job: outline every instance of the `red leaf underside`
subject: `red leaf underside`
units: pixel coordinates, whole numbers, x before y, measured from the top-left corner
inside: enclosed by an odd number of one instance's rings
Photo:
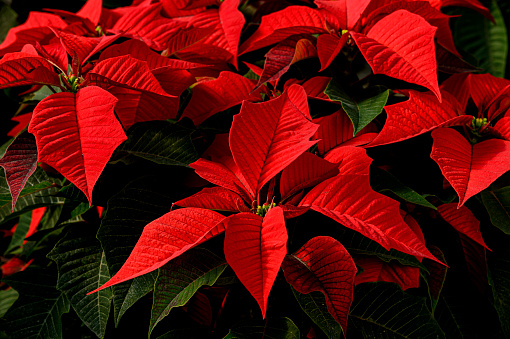
[[[0,166],[4,168],[6,178],[12,198],[12,209],[13,211],[20,193],[29,177],[33,174],[37,167],[37,162],[38,154],[34,136],[28,132],[24,132],[15,139],[7,149],[4,155],[0,160]]]
[[[319,236],[311,239],[299,250],[295,253],[286,257],[282,266],[287,282],[293,286],[298,292],[306,294],[316,291],[321,291],[325,296],[328,310],[335,319],[342,327],[344,334],[346,334],[348,313],[352,302],[354,279],[357,270],[353,260],[345,248],[336,240],[332,238],[323,236]]]

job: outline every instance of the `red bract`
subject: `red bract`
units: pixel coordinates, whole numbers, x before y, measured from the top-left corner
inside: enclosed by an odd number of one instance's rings
[[[33,116],[29,128],[29,132],[35,135],[38,151],[38,160],[55,168],[77,186],[84,193],[91,204],[93,187],[111,156],[116,147],[127,138],[120,124],[116,119],[113,110],[118,99],[99,87],[91,86],[79,90],[76,94],[67,92],[54,94],[42,100],[34,110]]]
[[[299,251],[291,255],[288,255],[283,263],[283,269],[285,273],[285,278],[298,292],[307,294],[314,291],[320,291],[325,295],[327,307],[330,313],[341,326],[346,336],[348,312],[352,301],[354,279],[357,269],[354,262],[348,252],[339,242],[332,238],[321,236],[310,239]]]
[[[20,297],[1,318],[8,337],[60,337],[76,327],[59,322],[70,308],[95,335],[104,338],[112,308],[116,327],[124,313],[142,298],[153,303],[149,333],[158,323],[163,336],[182,335],[178,323],[189,324],[185,337],[301,337],[304,329],[313,338],[368,337],[437,338],[475,334],[469,326],[479,326],[483,337],[508,336],[508,248],[510,192],[510,80],[504,79],[506,58],[505,7],[493,0],[490,12],[476,0],[309,0],[305,1],[175,0],[134,0],[130,6],[110,8],[113,1],[87,0],[77,13],[56,9],[31,14],[25,23],[11,30],[0,47],[0,97],[8,98],[5,131],[15,139],[0,144],[0,231],[8,246],[2,259],[12,258],[14,271],[34,257],[39,264],[22,273],[3,279],[1,297]],[[464,325],[455,300],[465,298],[455,284],[471,278],[475,284],[469,292],[470,318],[483,320]],[[483,34],[484,42],[468,39],[482,34],[465,23],[466,15]],[[162,319],[170,313],[175,328],[164,330]],[[467,7],[455,13],[445,6]]]

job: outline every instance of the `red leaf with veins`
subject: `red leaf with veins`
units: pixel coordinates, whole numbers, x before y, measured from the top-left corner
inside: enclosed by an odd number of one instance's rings
[[[259,81],[255,88],[257,88],[263,84],[270,81],[277,81],[283,74],[287,72],[291,65],[299,61],[317,56],[317,51],[312,41],[304,35],[295,35],[286,39],[273,48],[265,55],[266,59],[263,72],[260,77]]]
[[[382,281],[396,283],[401,286],[402,290],[405,290],[409,288],[419,288],[419,268],[410,266],[403,265],[396,261],[385,262],[377,257],[363,257],[355,260],[357,265],[363,268],[363,272],[357,275],[355,279],[355,286],[361,283]]]
[[[233,157],[258,202],[258,193],[263,185],[286,167],[316,142],[308,140],[316,131],[318,126],[307,119],[308,113],[307,97],[305,91],[299,85],[292,85],[281,96],[266,102],[256,104],[245,101],[241,108],[241,112],[235,116],[230,131],[229,142]]]
[[[450,203],[448,204],[444,204],[438,207],[437,210],[441,217],[460,233],[464,234],[466,236],[484,247],[488,249],[488,248],[483,239],[480,230],[480,223],[473,214],[467,207],[463,206],[457,208],[456,203]]]
[[[351,35],[375,74],[383,74],[401,80],[423,86],[431,90],[441,101],[441,94],[438,87],[435,47],[434,38],[437,28],[432,26],[420,16],[404,10],[398,10],[383,18],[373,25],[366,35],[350,31]]]
[[[125,55],[104,60],[100,62],[88,73],[87,77],[91,83],[99,86],[103,85],[114,85],[140,91],[144,91],[163,96],[170,97],[175,97],[165,92],[157,80],[151,72],[146,62],[133,58],[129,55]]]
[[[20,51],[25,44],[35,44],[38,42],[44,45],[49,39],[53,38],[51,27],[59,29],[63,29],[68,25],[58,16],[50,13],[30,12],[26,22],[10,29],[4,41],[0,45],[0,57],[7,53]]]
[[[76,14],[81,17],[89,20],[96,26],[98,25],[101,17],[102,11],[102,0],[87,0],[87,1],[83,6]]]
[[[387,144],[404,140],[427,132],[438,127],[442,127],[460,125],[464,125],[471,122],[474,116],[469,115],[463,115],[463,109],[453,95],[443,91],[443,100],[440,104],[433,94],[409,90],[404,93],[409,95],[409,100],[392,105],[386,106],[387,119],[383,128],[376,138],[369,145],[370,147],[374,146]]]
[[[214,184],[225,188],[240,195],[247,203],[252,203],[254,196],[254,192],[250,191],[249,187],[232,157],[223,157],[216,162],[203,159],[199,159],[190,165],[191,168],[195,169],[196,174],[208,181]]]
[[[242,283],[256,300],[261,308],[263,319],[266,314],[268,296],[287,252],[286,246],[288,237],[283,212],[280,207],[274,207],[269,210],[264,218],[252,213],[242,213],[234,215],[230,218],[225,234],[224,249],[226,260]]]
[[[34,136],[26,131],[17,137],[8,147],[4,155],[0,160],[0,166],[4,168],[6,178],[12,198],[12,212],[14,208],[20,193],[29,177],[33,174],[37,167],[37,162],[38,154]]]
[[[355,283],[357,285],[364,282],[380,281],[393,282],[399,284],[403,290],[410,288],[419,288],[419,268],[400,264],[398,261],[394,260],[386,262],[376,257],[361,257],[355,260],[356,264],[362,267],[365,270],[356,276]],[[413,217],[405,212],[400,210],[402,217],[423,244],[425,240],[419,225]],[[431,261],[431,263],[439,267],[446,268],[442,265]],[[419,261],[421,262],[423,258],[419,257]]]
[[[488,127],[488,130],[492,133],[490,134],[496,135],[496,136],[507,140],[510,141],[510,116],[506,117],[504,117],[498,120],[498,121],[494,127]]]
[[[472,145],[458,132],[452,129],[443,128],[432,131],[433,143],[431,157],[439,166],[444,176],[455,190],[459,197],[458,207],[461,207],[465,202],[468,199],[486,188],[498,178],[510,169],[510,141],[495,139],[491,139]]]
[[[25,85],[37,83],[42,84],[46,84],[58,86],[60,85],[60,81],[57,75],[53,71],[53,66],[43,58],[25,53],[17,52],[18,53],[6,54],[0,61],[0,89],[3,88]],[[38,69],[37,73],[33,72]]]
[[[373,140],[376,135],[370,132],[375,132],[376,130],[373,124],[370,124],[364,128],[353,138],[354,130],[351,120],[345,112],[342,109],[330,115],[312,120],[313,122],[319,124],[319,128],[313,138],[313,139],[318,140],[318,146],[319,154],[324,154],[337,146],[342,145],[358,146],[366,144]]]
[[[168,67],[175,70],[185,70],[200,67],[204,67],[205,65],[187,62],[187,61],[164,57],[150,49],[146,44],[139,40],[131,39],[120,44],[111,46],[101,53],[99,60],[100,61],[107,59],[125,55],[129,55],[134,58],[146,62],[150,70],[160,69],[158,68]]]
[[[301,34],[305,34],[328,33],[326,22],[320,13],[315,9],[301,6],[290,6],[280,11],[263,16],[259,27],[256,32],[249,37],[241,46],[239,50],[239,54],[243,54],[255,50],[277,43],[292,35]]]
[[[166,263],[207,239],[210,232],[215,230],[225,219],[224,216],[216,212],[203,209],[193,208],[185,208],[172,211],[146,225],[139,239],[130,255],[124,264],[116,274],[106,283],[99,288],[87,294],[90,294],[111,286],[134,278],[158,269]]]
[[[477,107],[480,109],[487,109],[489,102],[493,100],[502,89],[510,85],[510,80],[499,78],[487,73],[488,74],[469,74],[467,78],[469,82],[469,86],[470,94]]]
[[[160,51],[164,49],[167,41],[178,28],[182,27],[186,24],[172,19],[164,18],[160,13],[163,6],[159,3],[154,4],[129,7],[124,8],[122,15],[109,31],[113,33],[124,33],[129,37],[139,38],[151,48]]]
[[[76,94],[68,92],[64,92],[51,95],[44,99],[35,107],[29,127],[29,132],[35,135],[40,162],[44,162],[53,167],[79,188],[84,193],[91,204],[93,187],[117,146],[127,139],[122,127],[115,117],[114,110],[117,100],[113,95],[98,87],[90,86],[79,90]]]
[[[239,0],[224,0],[218,9],[209,9],[194,16],[188,24],[196,27],[209,29],[211,33],[205,39],[201,41],[201,44],[214,46],[223,49],[231,54],[231,60],[224,61],[231,61],[233,65],[237,68],[237,59],[238,49],[241,32],[245,22],[243,14],[238,10]]]
[[[139,91],[115,86],[111,86],[106,88],[109,92],[115,96],[119,101],[115,107],[115,111],[124,128],[127,129],[137,122],[160,120],[175,118],[178,108],[179,98],[162,96],[148,92]]]
[[[235,73],[226,71],[220,73],[219,78],[212,80],[207,80],[200,82],[193,87],[193,95],[182,116],[190,118],[196,126],[200,125],[204,120],[218,112],[222,111],[239,104],[245,100],[256,101],[261,99],[260,92],[264,91],[265,87],[252,93],[251,92],[255,84],[255,82]]]
[[[70,34],[61,31],[53,30],[56,36],[59,37],[68,54],[72,56],[76,55],[79,61],[80,65],[83,65],[87,60],[89,58],[100,50],[104,48],[112,43],[120,37],[120,34],[106,36],[106,35],[97,38],[95,37],[87,37]]]
[[[390,14],[398,10],[405,10],[409,12],[420,16],[433,26],[437,27],[437,31],[436,36],[437,42],[447,49],[455,55],[461,57],[456,50],[449,24],[449,20],[450,16],[442,13],[437,9],[433,8],[430,4],[425,1],[404,1],[400,1],[392,2],[383,6],[382,6],[368,14],[367,18],[364,18],[368,24],[377,22],[385,16]]]
[[[199,28],[191,26],[192,27],[179,28],[172,37],[170,37],[167,43],[167,48],[164,52],[164,55],[169,56],[173,55],[175,53],[179,53],[180,51],[199,43],[205,39],[212,32],[206,28]]]
[[[436,260],[404,221],[400,215],[398,202],[381,194],[377,193],[371,189],[368,175],[340,174],[335,177],[327,180],[313,188],[301,201],[300,206],[310,206],[310,208],[327,216],[347,227],[354,230],[375,241],[388,250],[392,248],[411,255]]]
[[[327,161],[309,152],[305,152],[282,171],[280,182],[280,191],[282,200],[305,188],[310,187],[331,177],[338,173],[338,164]]]
[[[343,0],[338,1],[318,0],[314,0],[315,4],[320,8],[326,10],[334,15],[337,19],[341,29],[353,29],[366,8],[372,0],[361,0],[357,1]]]
[[[189,197],[180,200],[174,203],[175,205],[183,207],[194,207],[214,210],[236,212],[249,212],[249,209],[241,197],[236,193],[222,187],[214,187],[210,188],[204,188],[199,192]]]
[[[427,0],[430,4],[439,10],[439,9],[443,7],[454,6],[466,7],[474,10],[486,17],[488,19],[494,22],[494,19],[491,14],[489,10],[485,7],[477,0]]]
[[[324,158],[326,160],[333,163],[337,163],[338,168],[341,174],[346,174],[369,175],[369,170],[372,159],[368,157],[365,149],[352,146],[340,146],[335,148],[328,152]]]
[[[357,270],[354,262],[349,254],[342,244],[333,238],[324,236],[319,236],[311,239],[299,250],[294,254],[286,256],[282,266],[287,282],[293,286],[298,292],[306,294],[316,291],[320,291],[325,295],[327,307],[329,312],[342,327],[345,336],[346,333],[348,314],[352,301],[354,280]]]
[[[14,137],[24,129],[27,127],[30,121],[32,116],[32,112],[28,112],[30,113],[21,114],[11,118],[11,120],[17,122],[18,124],[7,133],[7,136]]]
[[[332,78],[328,77],[323,77],[317,76],[308,80],[301,84],[307,94],[307,96],[316,99],[328,101],[331,101],[327,95],[324,92]],[[290,79],[286,84],[290,82]]]
[[[349,36],[348,34],[343,34],[340,38],[336,35],[330,34],[321,34],[317,40],[317,47],[318,55],[321,65],[321,71],[327,68],[345,45],[347,43]]]

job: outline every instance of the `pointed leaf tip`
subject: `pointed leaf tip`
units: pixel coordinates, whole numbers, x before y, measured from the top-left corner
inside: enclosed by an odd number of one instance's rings
[[[90,205],[92,201],[92,192],[95,184],[117,146],[127,139],[122,127],[115,117],[114,110],[117,99],[107,91],[95,86],[91,86],[81,89],[76,93],[64,92],[53,94],[43,100],[35,107],[29,127],[29,132],[35,135],[39,156],[38,160],[53,167],[78,187],[87,197]]]
[[[291,85],[281,96],[266,102],[255,104],[244,101],[240,113],[234,117],[229,138],[230,147],[235,161],[256,197],[261,188],[272,178],[318,141],[309,141],[315,133],[319,126],[310,121],[306,94],[303,88],[297,85]]]
[[[118,272],[104,285],[88,294],[94,293],[108,287],[134,278],[158,269],[169,261],[185,252],[189,249],[206,240],[224,230],[220,226],[225,219],[223,215],[213,211],[197,208],[184,208],[169,212],[145,226],[141,236],[127,260]]]
[[[301,293],[306,294],[316,291],[320,291],[325,295],[327,307],[330,313],[341,326],[345,336],[347,327],[347,320],[350,307],[353,297],[354,280],[357,270],[355,263],[343,245],[333,238],[324,236],[318,236],[310,240],[299,250],[295,253],[286,257],[282,266],[287,282],[292,285],[294,289]]]

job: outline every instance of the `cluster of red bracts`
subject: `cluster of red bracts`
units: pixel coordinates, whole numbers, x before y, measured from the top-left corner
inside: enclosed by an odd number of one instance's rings
[[[356,277],[356,264],[341,243],[330,237],[313,237],[297,252],[288,256],[286,220],[314,210],[382,245],[417,257],[439,261],[427,248],[419,226],[413,218],[400,210],[398,202],[371,189],[369,178],[370,163],[365,148],[402,141],[430,131],[434,140],[431,156],[459,196],[459,204],[443,204],[437,208],[440,216],[467,237],[485,247],[476,218],[463,204],[510,169],[510,82],[487,75],[454,74],[439,87],[437,76],[437,54],[458,58],[448,23],[449,17],[439,11],[449,1],[362,1],[354,7],[350,1],[315,0],[315,7],[295,6],[267,9],[256,31],[239,44],[246,22],[237,0],[213,1],[134,1],[133,5],[112,10],[102,8],[101,0],[89,0],[77,14],[54,10],[47,13],[32,13],[26,23],[12,29],[0,48],[0,88],[25,85],[48,86],[54,93],[41,100],[34,108],[27,132],[18,136],[0,161],[10,185],[14,208],[19,193],[39,162],[48,164],[79,188],[92,204],[93,187],[118,146],[127,139],[125,131],[137,122],[189,118],[197,126],[208,118],[235,105],[242,104],[227,135],[219,135],[203,157],[190,165],[200,177],[215,185],[174,203],[179,207],[147,225],[127,262],[100,290],[157,269],[193,247],[225,231],[224,253],[228,264],[257,301],[265,317],[269,292],[281,267],[289,283],[300,293],[323,292],[330,312],[345,332],[354,283],[379,280],[396,281],[404,288],[418,285],[418,269],[364,258],[359,264],[365,271]],[[408,100],[384,107],[388,117],[381,131],[371,123],[358,124],[341,108],[331,115],[313,119],[308,106],[309,98],[334,102],[325,92],[332,79],[320,76],[303,81],[292,79],[285,83],[283,93],[272,90],[294,62],[317,57],[324,71],[341,52],[356,45],[375,74],[382,74],[423,87],[431,91],[401,90]],[[238,56],[274,45],[266,55],[264,69],[245,63],[260,79],[255,82],[232,71],[229,64],[238,69]],[[181,94],[192,85],[192,98],[183,110],[179,110]],[[463,3],[487,16],[491,14],[475,0]],[[476,116],[464,114],[470,99],[480,112]],[[461,134],[451,126],[464,126],[465,135]],[[231,211],[227,217],[217,211]],[[317,153],[308,152],[316,144]]]

